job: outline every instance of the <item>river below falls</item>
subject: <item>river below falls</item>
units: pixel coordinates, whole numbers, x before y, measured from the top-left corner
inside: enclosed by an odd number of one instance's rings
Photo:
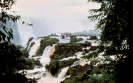
[[[50,60],[50,57],[51,53],[52,55],[55,50],[55,45],[57,44],[55,44],[52,46],[47,46],[43,52],[43,55],[41,56],[32,57],[37,51],[40,46],[40,42],[41,38],[36,38],[31,41],[36,43],[31,47],[31,49],[29,53],[30,54],[29,58],[32,58],[40,60],[40,63],[44,66],[40,67],[42,66],[35,66],[35,68],[31,70],[23,70],[26,71],[26,76],[27,78],[31,78],[34,79],[32,78],[38,79],[37,82],[38,83],[60,83],[61,80],[62,82],[65,78],[65,75],[68,69],[68,67],[63,68],[60,73],[59,73],[57,77],[52,76],[45,68],[46,63],[47,64],[49,64]],[[77,52],[76,55],[78,56],[67,57],[69,58],[64,58],[60,61],[65,60],[67,60],[73,58],[73,59],[76,58],[81,59],[78,61],[73,63],[75,64],[71,65],[73,66],[77,63],[83,66],[84,65],[87,63],[88,65],[90,61],[87,62],[87,61],[80,58],[80,57],[84,56],[82,54],[82,52]],[[61,39],[60,35],[59,37],[58,35],[57,37],[51,36],[51,38],[55,38],[59,39],[59,43],[68,43],[70,42],[70,38]],[[94,40],[87,40],[88,37],[82,37],[83,39],[84,40],[78,43],[84,43],[86,40],[92,43],[92,45],[98,45],[98,43],[94,43]],[[23,71],[18,71],[21,72]],[[79,36],[78,38],[80,38]]]

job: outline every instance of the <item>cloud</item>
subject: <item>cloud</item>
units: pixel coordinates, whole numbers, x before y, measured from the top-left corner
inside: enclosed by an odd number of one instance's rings
[[[100,7],[100,5],[96,3],[87,3],[88,0],[18,0],[16,4],[16,6],[13,6],[13,10],[17,11],[17,13],[21,15],[23,17],[28,17],[33,23],[36,28],[38,25],[40,30],[36,30],[35,28],[37,34],[40,36],[40,35],[44,35],[42,31],[40,32],[41,29],[46,31],[49,32],[53,33],[56,32],[65,32],[65,31],[69,32],[73,32],[77,31],[86,30],[93,29],[95,25],[95,22],[89,22],[87,16],[89,16],[89,12],[88,14],[89,9],[98,8]],[[33,18],[35,19],[30,19]],[[41,19],[43,20],[40,20]],[[42,21],[44,22],[41,22]]]
[[[94,8],[98,8],[99,6],[98,4],[94,3],[87,3],[87,0],[18,0],[15,6],[13,6],[13,10],[15,10],[20,14],[23,16],[31,16],[38,17],[38,15],[41,16],[43,16],[44,13],[48,13],[55,12],[63,13],[64,11],[72,13],[70,12],[82,12],[86,11],[86,12],[90,9]],[[59,10],[61,11],[58,11]]]

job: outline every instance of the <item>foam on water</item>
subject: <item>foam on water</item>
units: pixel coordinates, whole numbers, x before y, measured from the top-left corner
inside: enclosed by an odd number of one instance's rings
[[[30,51],[29,54],[30,55],[29,58],[33,56],[34,55],[36,55],[36,53],[40,47],[40,40],[42,39],[33,39],[33,41],[31,41],[36,43],[32,46]]]

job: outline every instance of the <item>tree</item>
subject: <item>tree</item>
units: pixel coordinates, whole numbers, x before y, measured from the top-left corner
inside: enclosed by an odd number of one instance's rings
[[[106,56],[113,54],[121,54],[122,56],[123,57],[118,57],[118,61],[114,62],[112,62],[113,65],[110,64],[110,69],[112,68],[111,66],[116,67],[113,69],[115,72],[114,71],[115,81],[117,83],[117,82],[121,83],[120,82],[128,81],[127,79],[129,76],[127,71],[129,70],[129,66],[127,66],[129,63],[129,48],[125,48],[121,49],[123,47],[123,43],[128,46],[129,46],[129,15],[129,11],[128,4],[129,0],[89,0],[93,2],[100,3],[101,5],[102,6],[98,9],[92,9],[89,11],[91,15],[87,17],[92,21],[98,20],[98,22],[96,26],[96,29],[100,29],[101,31],[101,36],[100,38],[101,42],[100,47],[103,46],[105,47],[103,48],[108,50],[106,51],[107,55]],[[110,44],[110,46],[107,45]],[[124,58],[125,57],[127,58]]]
[[[6,24],[8,20],[13,20],[11,21],[16,22],[18,19],[19,21],[20,15],[16,15],[16,16],[8,14],[7,11],[11,11],[11,10],[12,5],[16,4],[15,3],[15,0],[3,0],[1,1],[0,2],[0,6],[1,10],[0,13],[1,11],[0,16],[0,42],[6,41],[10,42],[11,39],[13,39],[13,35],[12,32],[13,32],[11,28],[9,30],[7,29]],[[12,11],[13,12],[15,13],[15,11]]]
[[[23,83],[27,81],[27,79],[24,75],[18,74],[16,73],[20,67],[21,65],[17,62],[19,62],[22,55],[23,55],[23,51],[22,53],[21,50],[17,49],[19,48],[21,49],[21,47],[18,47],[18,48],[13,44],[9,41],[12,39],[13,39],[13,30],[9,27],[11,26],[6,27],[6,23],[9,21],[11,21],[15,22],[20,19],[20,15],[15,15],[15,11],[12,11],[11,8],[15,3],[15,0],[0,0],[0,66],[1,64],[0,73],[0,79],[1,77],[0,81],[5,81],[7,83],[9,81],[15,83]],[[14,13],[14,15],[6,13],[8,12],[10,12]],[[22,81],[18,81],[15,79],[18,79]],[[24,24],[23,22],[22,24]]]
[[[14,0],[4,0],[0,1],[0,7],[1,9],[0,13],[1,11],[0,16],[0,49],[1,53],[0,51],[1,60],[3,64],[3,66],[6,66],[1,68],[3,69],[6,68],[5,70],[1,70],[0,73],[1,71],[0,75],[2,75],[2,73],[8,73],[6,72],[11,73],[16,73],[10,70],[12,69],[13,71],[12,67],[13,69],[13,65],[12,65],[6,64],[9,62],[11,64],[10,62],[11,62],[21,55],[19,51],[17,50],[16,49],[14,45],[9,41],[12,39],[13,39],[13,35],[12,32],[13,32],[11,28],[8,29],[6,26],[7,21],[10,20],[14,22],[15,22],[21,17],[18,15],[14,16],[6,13],[8,12],[6,11],[10,11],[11,10],[11,6],[16,3],[15,2]],[[12,12],[14,12],[13,10]]]
[[[107,43],[111,43],[112,41],[112,45],[120,48],[122,44],[123,41],[127,40],[128,45],[129,43],[129,22],[128,24],[129,17],[128,4],[128,0],[91,0],[91,1],[99,3],[101,3],[101,8],[97,9],[94,9],[90,10],[91,16],[88,17],[89,19],[93,21],[98,20],[98,22],[96,26],[97,29],[101,29],[102,33],[101,31],[101,38],[100,38],[102,42],[102,44]]]

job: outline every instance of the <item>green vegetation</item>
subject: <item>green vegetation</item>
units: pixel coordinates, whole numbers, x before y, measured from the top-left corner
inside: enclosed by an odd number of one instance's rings
[[[98,20],[98,24],[97,24],[96,28],[101,30],[101,38],[100,36],[101,43],[99,47],[92,47],[90,50],[94,51],[95,50],[98,48],[98,50],[86,56],[83,57],[89,59],[98,55],[98,53],[103,52],[104,49],[106,49],[105,54],[104,53],[105,58],[111,55],[117,55],[117,59],[116,60],[106,59],[106,60],[111,62],[108,64],[100,64],[96,67],[93,67],[92,71],[89,73],[81,73],[79,76],[77,73],[77,75],[73,77],[71,76],[60,83],[117,83],[130,82],[130,76],[128,72],[130,72],[129,70],[129,66],[128,64],[130,63],[129,56],[129,48],[124,47],[127,46],[129,46],[129,24],[128,22],[129,18],[128,1],[130,0],[90,0],[88,1],[96,2],[101,4],[101,7],[98,9],[93,9],[89,11],[92,14],[88,18],[92,21]],[[68,75],[76,73],[76,71],[72,73],[73,70],[75,70],[74,68],[70,67],[67,73]],[[84,76],[87,77],[89,78],[84,78]],[[110,46],[108,45],[109,43],[110,45]],[[92,37],[91,39],[93,39]],[[85,76],[86,75],[88,76]]]
[[[99,47],[99,52],[105,49],[106,49],[104,57],[105,56],[109,56],[112,54],[117,55],[117,59],[116,61],[111,61],[113,60],[109,59],[110,63],[108,64],[101,65],[93,68],[92,71],[85,71],[86,69],[81,72],[82,69],[85,69],[80,66],[76,66],[76,68],[72,68],[68,69],[68,74],[71,74],[71,78],[66,79],[64,82],[67,83],[119,83],[124,83],[122,82],[128,83],[130,76],[128,72],[130,72],[129,69],[130,63],[129,48],[122,48],[124,45],[129,46],[129,9],[128,2],[130,0],[88,0],[94,2],[102,4],[100,5],[102,6],[98,9],[93,9],[89,11],[91,16],[87,17],[92,21],[98,20],[98,24],[97,24],[96,28],[101,30],[101,38],[100,36],[101,43]],[[24,59],[29,56],[27,52],[27,49],[32,38],[30,38],[27,44],[27,48],[25,50],[21,50],[16,47],[16,46],[9,41],[13,38],[12,29],[8,29],[6,26],[7,19],[12,21],[15,22],[21,17],[19,15],[15,15],[17,16],[7,14],[7,11],[10,11],[12,6],[16,2],[13,0],[3,0],[0,5],[1,10],[0,17],[0,22],[1,26],[0,33],[0,57],[1,55],[0,62],[1,67],[0,70],[0,78],[2,78],[5,76],[14,75],[12,74],[19,76],[14,72],[16,72],[21,69],[27,68],[28,69],[32,69],[34,65],[32,64],[38,64],[39,66],[39,61],[35,61],[32,59]],[[58,68],[60,67],[60,68],[64,67],[63,63],[67,66],[73,63],[72,59],[66,63],[57,61],[65,57],[71,56],[76,52],[81,50],[83,46],[84,45],[78,44],[69,44],[65,45],[61,44],[63,45],[57,45],[56,49],[55,53],[54,51],[55,56],[53,55],[51,56],[51,60],[50,65],[46,65],[47,70],[48,69],[55,74],[58,72]],[[59,41],[55,39],[45,38],[41,40],[41,46],[38,52],[37,51],[37,55],[42,55],[43,51],[47,45],[52,45],[52,44],[57,42],[57,41]],[[19,78],[14,76],[12,80],[9,82],[16,83],[23,83],[27,82],[25,76],[20,76],[19,82],[14,82],[15,80]],[[88,59],[96,55],[97,55],[97,53],[94,55],[95,52],[87,56]],[[99,74],[103,74],[102,75],[101,77],[96,76]],[[5,81],[12,77],[7,77],[5,78],[9,78],[3,81]],[[72,43],[76,41],[74,40],[73,39]],[[22,49],[22,48],[18,46],[18,47]],[[25,22],[21,23],[24,24]],[[110,44],[110,46],[107,45]],[[56,71],[51,71],[54,70]],[[26,80],[21,80],[24,79]]]
[[[25,74],[21,74],[15,73],[18,71],[24,68],[28,68],[25,66],[32,66],[29,68],[32,68],[33,67],[28,60],[29,59],[24,59],[27,58],[29,55],[27,49],[28,48],[24,49],[23,48],[22,46],[17,46],[9,41],[14,38],[13,37],[13,31],[10,27],[10,26],[5,25],[8,24],[6,23],[10,21],[15,23],[16,22],[20,19],[20,15],[16,15],[15,11],[12,11],[11,9],[13,5],[14,5],[16,1],[14,0],[2,0],[4,1],[0,1],[0,11],[1,9],[0,14],[0,58],[1,56],[0,61],[0,66],[1,64],[0,72],[0,76],[1,82],[10,83],[8,82],[15,83],[22,83],[29,82],[27,83],[31,82],[32,80],[32,79],[28,81],[28,79],[23,75]],[[28,47],[29,43],[32,39],[33,38],[31,38],[30,38],[27,44]],[[8,14],[9,11],[13,13],[12,14]],[[32,26],[32,24],[28,24],[27,22],[27,25]],[[23,20],[22,24],[26,23]]]
[[[30,37],[26,45],[27,45],[26,48],[27,51],[29,46],[30,44],[30,43],[33,39],[33,37]]]
[[[89,59],[93,57],[97,57],[98,56],[98,52],[91,52],[93,53],[89,53],[88,55],[82,57],[82,58]]]
[[[30,44],[30,48],[36,43],[34,42],[33,42]]]
[[[34,67],[35,65],[40,66],[42,66],[39,60],[30,59],[28,58],[29,56],[29,51],[24,48],[20,45],[16,45],[16,47],[19,51],[20,49],[21,55],[22,53],[21,58],[20,56],[18,60],[19,60],[18,64],[19,64],[17,67],[18,70],[25,69],[34,69]]]
[[[19,61],[18,63],[19,65],[18,69],[25,69],[29,70],[30,69],[34,69],[35,64],[36,65],[41,66],[43,65],[41,65],[39,60],[30,59],[26,59],[22,57]]]
[[[72,78],[67,78],[62,82],[65,83],[88,83],[83,81],[84,77],[84,73],[79,73],[79,74]]]
[[[129,66],[128,64],[130,63],[129,56],[129,48],[122,47],[125,46],[129,46],[129,14],[129,10],[128,6],[129,0],[94,0],[89,0],[93,2],[101,3],[101,7],[98,9],[94,9],[90,10],[91,16],[88,17],[89,19],[93,21],[98,20],[98,24],[97,24],[96,28],[101,30],[101,34],[100,38],[101,42],[99,49],[99,51],[105,49],[106,49],[104,57],[105,56],[109,56],[113,54],[114,55],[120,55],[123,57],[117,57],[117,61],[113,61],[110,59],[108,60],[112,62],[104,67],[106,68],[104,69],[109,69],[103,72],[103,76],[97,79],[95,79],[96,82],[103,83],[110,83],[114,82],[115,83],[130,82],[128,79],[130,78],[129,75]],[[93,83],[93,78],[92,76],[90,80]],[[115,71],[113,72],[108,72],[110,71]],[[107,45],[110,44],[110,46]],[[125,57],[127,58],[122,58]]]
[[[58,42],[59,42],[59,40],[55,38],[50,38],[49,36],[45,36],[47,37],[44,37],[44,39],[41,39],[40,43],[40,47],[38,51],[36,52],[36,56],[41,56],[42,55],[44,50],[46,46],[50,45],[55,44]]]
[[[91,37],[86,39],[90,40],[95,40],[99,39],[95,36],[89,36]]]
[[[40,38],[46,38],[46,39],[51,37],[49,36],[43,36],[45,37],[41,36],[43,37],[37,37]]]
[[[93,67],[92,72],[90,69],[88,72],[86,68],[90,67],[91,68],[90,66],[86,66],[88,65],[81,67],[83,66],[78,66],[78,65],[75,67],[69,67],[68,72],[67,70],[67,75],[70,75],[70,77],[65,79],[65,80],[60,83],[115,83],[114,79],[114,75],[113,72],[115,71],[111,71],[109,70],[110,66],[110,65],[103,64],[99,64],[97,67]],[[113,62],[112,65],[114,65]]]
[[[70,66],[66,74],[66,75],[70,75],[70,77],[65,79],[65,80],[60,83],[88,83],[87,80],[88,78],[89,80],[89,75],[93,67],[93,66],[86,64],[84,66],[78,65],[71,67]]]
[[[96,67],[94,67],[90,75],[90,77],[88,81],[90,83],[115,83],[115,79],[114,81],[115,77],[114,79],[114,73],[113,75],[114,71],[108,70],[112,67],[113,69],[114,65],[113,67],[114,63],[111,63],[111,65],[104,64],[100,64]],[[97,75],[102,75],[100,76]]]
[[[18,75],[19,77],[19,75],[15,73],[18,71],[24,69],[33,69],[35,65],[41,66],[40,62],[39,60],[29,59],[28,58],[29,54],[28,51],[21,46],[19,45],[16,46],[16,45],[10,43],[4,42],[5,43],[1,43],[0,46],[0,53],[1,57],[0,62],[1,67],[0,72],[0,77],[4,79],[8,79],[7,75],[8,76],[11,75],[16,76]],[[20,75],[20,78],[19,79],[22,77]]]
[[[72,38],[70,41],[70,43],[75,43],[83,40],[83,38]]]
[[[80,60],[76,58],[77,59],[71,59],[64,61],[60,61],[59,64],[59,69],[61,69],[65,67],[71,66],[75,61]]]
[[[62,68],[70,66],[76,61],[79,59],[70,59],[66,61],[58,61],[64,58],[70,57],[71,56],[75,56],[75,52],[82,51],[83,46],[84,47],[91,46],[91,43],[90,42],[86,42],[84,43],[79,44],[77,43],[71,43],[65,44],[59,43],[56,45],[55,46],[55,52],[51,55],[50,56],[51,61],[50,61],[49,65],[46,65],[45,68],[49,71],[50,71],[52,75],[56,75]],[[52,71],[53,70],[55,71]]]
[[[49,65],[46,65],[45,68],[49,71],[50,71],[52,75],[55,75],[59,72],[57,71],[61,71],[62,67],[63,68],[71,65],[77,60],[79,59],[72,59],[65,61],[58,61],[60,60],[67,57],[76,55],[74,53],[78,51],[82,51],[82,47],[84,47],[80,44],[75,43],[65,44],[58,43],[55,47],[55,52],[51,55],[50,56],[51,61],[50,61]],[[55,71],[52,71],[53,70]]]
[[[68,44],[59,44],[55,46],[55,50],[56,49],[54,53],[52,53],[54,54],[50,56],[51,60],[55,60],[55,59],[59,60],[63,58],[69,57],[70,56],[74,56],[74,53],[78,51],[82,51],[82,47],[84,47],[80,44],[75,43],[72,43]]]
[[[49,35],[51,36],[58,36],[56,33],[54,34]]]
[[[45,65],[45,67],[50,73],[51,71],[51,74],[55,76],[56,74],[57,76],[57,73],[61,72],[61,69],[65,67],[71,66],[75,61],[80,60],[76,58],[77,59],[71,59],[63,61],[54,60],[50,61],[49,65],[47,65],[49,64]],[[53,72],[53,70],[54,70],[54,71]]]

